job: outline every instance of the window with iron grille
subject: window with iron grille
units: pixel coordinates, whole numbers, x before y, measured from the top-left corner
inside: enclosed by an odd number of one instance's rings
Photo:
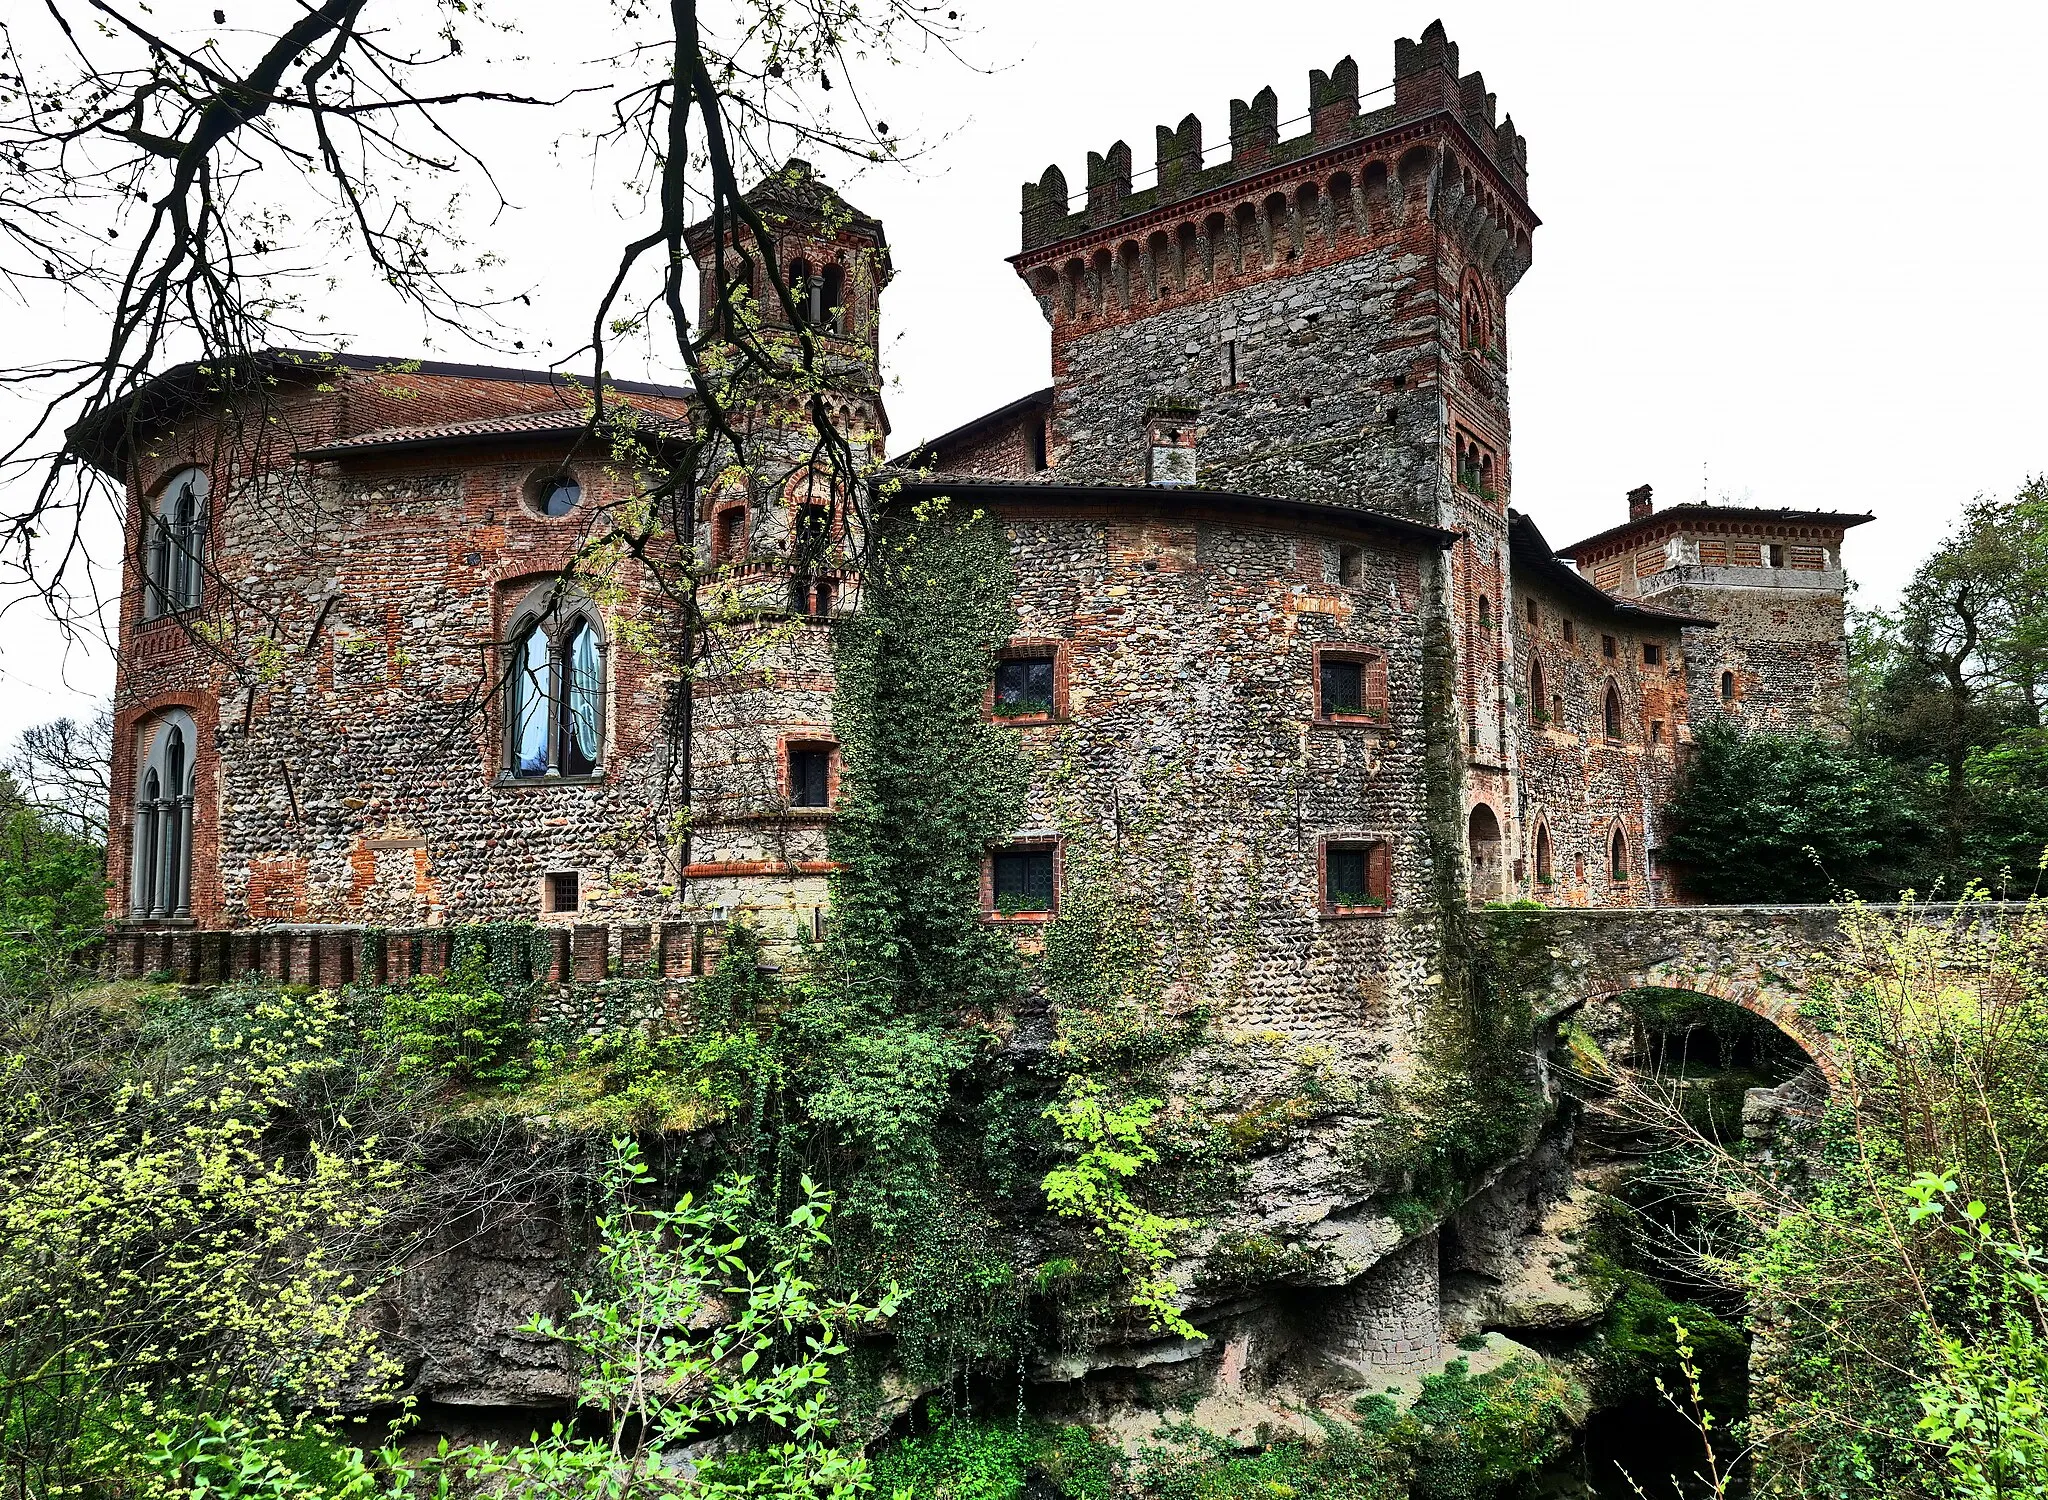
[[[1051,716],[1054,707],[1055,657],[1051,653],[1041,656],[1023,656],[998,660],[996,668],[993,699],[994,713],[999,717]]]
[[[1051,912],[1054,908],[1055,888],[1055,851],[1051,845],[1035,846],[1026,845],[1000,850],[991,855],[991,888],[995,912],[1004,915]]]
[[[1324,847],[1323,904],[1331,910],[1366,910],[1383,909],[1389,905],[1390,875],[1390,851],[1386,842],[1374,840],[1332,842]]]
[[[551,913],[574,913],[580,909],[580,874],[574,870],[547,873],[544,881],[547,909]]]

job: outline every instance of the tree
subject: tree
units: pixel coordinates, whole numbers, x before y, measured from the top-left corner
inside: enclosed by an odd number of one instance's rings
[[[1892,889],[1909,864],[1913,827],[1891,767],[1819,735],[1746,734],[1726,723],[1712,723],[1699,730],[1665,811],[1664,855],[1681,866],[1686,889],[1704,900],[1727,903],[1830,900],[1843,888]]]
[[[1929,817],[1938,833],[1938,868],[1952,879],[1995,878],[2011,840],[1995,837],[1989,850],[1980,834],[1986,818],[2000,819],[2002,788],[1973,776],[1973,758],[2014,731],[2041,729],[2048,684],[2048,479],[2036,477],[2007,501],[1980,496],[1969,503],[1941,546],[1919,566],[1896,611],[1862,619],[1854,644],[1859,701],[1855,727],[1857,740],[1891,759],[1929,791]]]
[[[104,708],[84,724],[66,716],[25,729],[1,767],[23,799],[38,808],[47,820],[78,838],[103,846],[107,840],[111,774],[112,718]]]

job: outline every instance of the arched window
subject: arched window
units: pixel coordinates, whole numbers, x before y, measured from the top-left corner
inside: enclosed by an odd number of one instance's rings
[[[1611,741],[1623,740],[1623,712],[1621,695],[1616,684],[1610,681],[1607,686],[1604,705],[1604,736]]]
[[[1536,831],[1534,849],[1535,878],[1539,885],[1548,886],[1554,883],[1552,842],[1546,823],[1539,821]]]
[[[144,523],[144,618],[152,619],[199,605],[203,584],[202,565],[207,524],[205,503],[211,486],[206,473],[193,467],[179,472],[161,490]]]
[[[1609,875],[1612,883],[1625,884],[1631,880],[1631,865],[1628,843],[1624,830],[1618,824],[1611,832],[1609,851]]]
[[[1720,677],[1720,696],[1723,704],[1733,704],[1736,697],[1736,678],[1732,670],[1724,670]]]
[[[811,264],[806,259],[798,258],[789,264],[787,282],[791,298],[804,322],[814,327],[819,326],[819,311],[818,300],[821,290]]]
[[[1468,821],[1468,849],[1471,869],[1470,892],[1473,899],[1490,900],[1499,898],[1501,881],[1501,830],[1497,817],[1489,806],[1481,802],[1472,808]]]
[[[508,775],[521,779],[600,774],[603,760],[605,644],[594,612],[584,603],[552,599],[556,585],[545,585],[530,604],[514,615],[505,685],[505,766]]]
[[[836,264],[828,264],[820,271],[815,306],[814,325],[831,334],[843,334],[846,330],[844,303],[844,269]]]
[[[190,873],[194,805],[196,730],[190,715],[180,710],[149,721],[142,727],[138,758],[141,768],[134,807],[130,905],[131,917],[141,920],[182,919],[190,917]]]
[[[1542,725],[1550,722],[1550,715],[1548,711],[1545,679],[1540,659],[1532,659],[1529,672],[1529,708],[1532,724]]]

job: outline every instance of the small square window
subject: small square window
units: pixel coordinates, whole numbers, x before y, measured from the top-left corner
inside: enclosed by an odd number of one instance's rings
[[[995,913],[1003,915],[1047,913],[1053,911],[1055,887],[1055,853],[1051,845],[1018,847],[998,851],[992,855],[991,888]]]
[[[580,874],[575,871],[549,872],[544,878],[544,892],[547,911],[552,914],[574,913],[580,910]]]
[[[1645,642],[1642,647],[1643,661],[1645,665],[1653,666],[1660,665],[1662,658],[1661,647],[1658,643]]]
[[[1616,638],[1610,634],[1602,634],[1602,656],[1609,659],[1617,658],[1618,648]]]
[[[1650,739],[1653,744],[1662,744],[1664,736],[1664,720],[1652,720],[1650,726]]]
[[[1364,687],[1365,669],[1362,661],[1324,658],[1320,664],[1320,708],[1325,717],[1363,714],[1365,710]]]
[[[1388,847],[1383,841],[1330,843],[1324,850],[1322,899],[1325,908],[1332,911],[1359,911],[1380,910],[1387,907],[1390,882]]]
[[[830,806],[830,777],[832,753],[829,748],[820,746],[790,747],[789,753],[789,800],[791,806],[805,808],[825,808]]]
[[[997,717],[1021,717],[1050,716],[1054,710],[1055,658],[1050,654],[1042,656],[1013,657],[999,660],[996,666],[992,709]]]

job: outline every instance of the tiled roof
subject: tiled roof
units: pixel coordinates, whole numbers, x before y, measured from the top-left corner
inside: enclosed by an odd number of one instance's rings
[[[447,445],[498,438],[527,436],[572,437],[588,431],[588,416],[581,407],[563,407],[538,411],[503,414],[444,423],[378,428],[300,452],[299,457],[312,460],[334,459],[364,452]],[[655,435],[678,435],[690,430],[686,421],[639,411],[639,430]]]
[[[1560,559],[1561,555],[1553,552],[1537,526],[1526,514],[1511,509],[1509,535],[1512,565],[1515,571],[1541,577],[1555,588],[1590,605],[1598,605],[1622,617],[1649,621],[1660,625],[1718,627],[1717,620],[1659,608],[1611,594]]]
[[[1682,526],[1712,522],[1761,525],[1772,524],[1840,527],[1845,530],[1874,520],[1874,514],[1792,509],[1724,506],[1694,502],[1671,505],[1556,550],[1559,556],[1574,557],[1665,522],[1676,522]]]

